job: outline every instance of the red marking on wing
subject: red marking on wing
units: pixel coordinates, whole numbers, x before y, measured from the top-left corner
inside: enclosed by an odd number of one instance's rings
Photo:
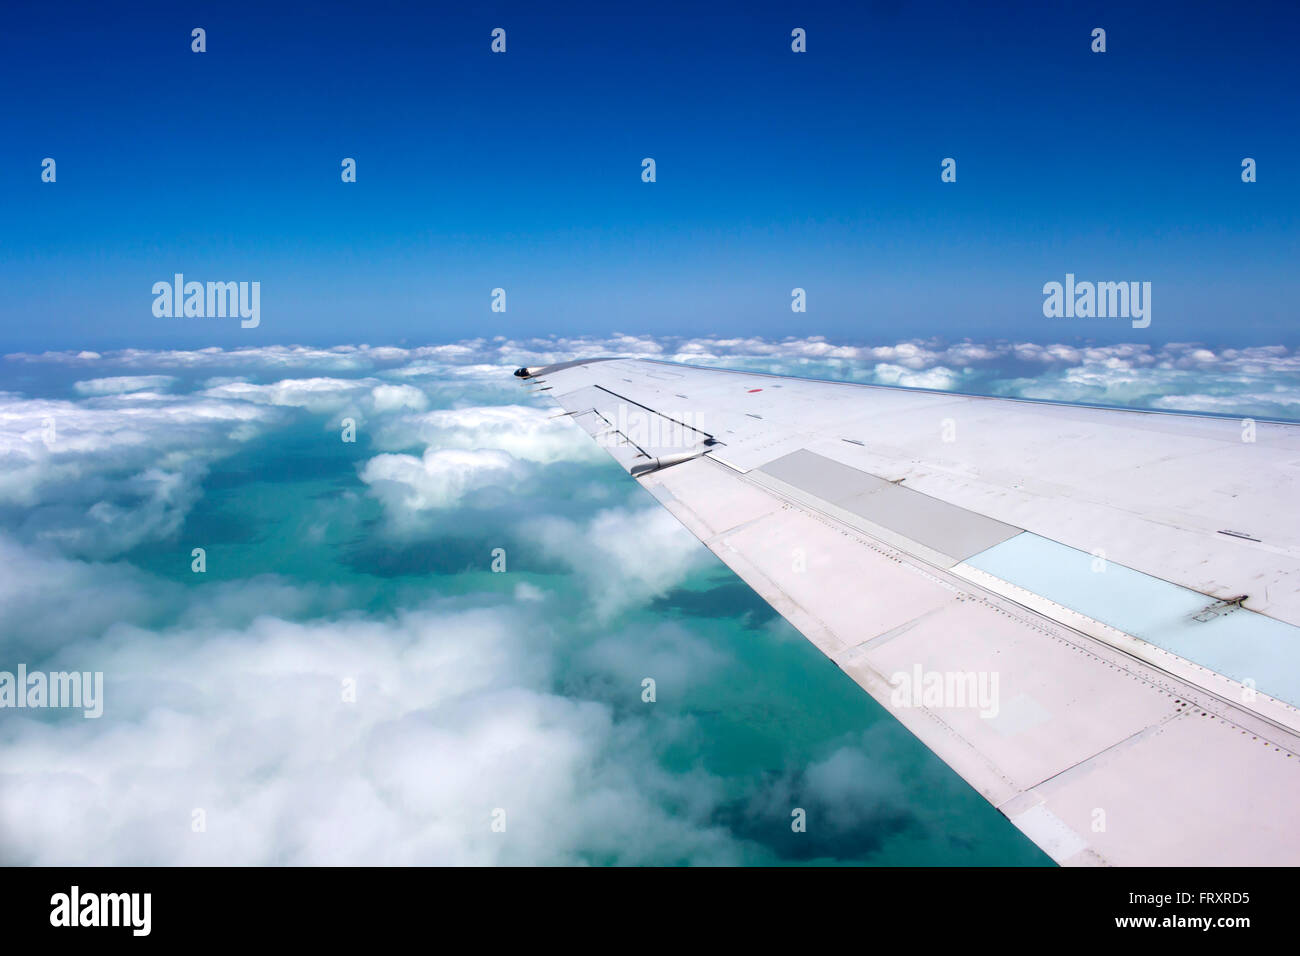
[[[749,393],[753,393],[762,391],[761,387],[755,389],[751,389],[750,388]]]

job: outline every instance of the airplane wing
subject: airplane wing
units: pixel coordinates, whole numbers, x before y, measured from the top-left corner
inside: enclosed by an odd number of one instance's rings
[[[554,399],[658,501],[795,627],[1051,857],[1069,865],[1295,865],[1300,858],[1300,554],[1300,426],[971,396],[711,369],[650,360],[597,359],[519,370],[516,375]]]

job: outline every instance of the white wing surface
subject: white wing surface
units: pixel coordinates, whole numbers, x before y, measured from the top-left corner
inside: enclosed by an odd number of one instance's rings
[[[1300,864],[1300,513],[1300,426],[987,398],[709,369],[648,360],[584,360],[515,373],[553,398],[664,506],[771,605],[1057,862],[1074,865]]]

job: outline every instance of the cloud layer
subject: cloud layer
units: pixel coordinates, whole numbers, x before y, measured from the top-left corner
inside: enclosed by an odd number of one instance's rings
[[[104,671],[107,707],[98,721],[63,712],[0,712],[0,861],[23,863],[744,863],[826,859],[1039,862],[1037,852],[763,607],[570,421],[509,377],[513,366],[620,353],[885,384],[1291,418],[1300,410],[1300,357],[1284,348],[1212,349],[1193,344],[1103,346],[906,342],[870,347],[806,340],[617,338],[486,340],[407,349],[368,346],[12,355],[0,367],[14,374],[0,398],[0,664]],[[789,829],[794,805],[813,821],[803,839]],[[189,570],[195,543],[207,549],[207,571]],[[641,699],[646,677],[660,688],[655,704]],[[490,569],[498,547],[508,571]]]
[[[612,335],[607,337],[492,338],[410,348],[359,346],[334,347],[272,346],[232,350],[77,352],[17,353],[5,358],[16,365],[179,372],[238,368],[262,374],[284,372],[376,373],[392,379],[489,380],[504,369],[588,357],[624,355],[915,387],[968,390],[1062,400],[1300,418],[1300,353],[1281,345],[1218,349],[1199,343],[1084,345],[1006,341],[945,343],[933,339],[878,345],[832,343],[819,336],[783,339]],[[289,391],[309,391],[311,386],[293,385]]]

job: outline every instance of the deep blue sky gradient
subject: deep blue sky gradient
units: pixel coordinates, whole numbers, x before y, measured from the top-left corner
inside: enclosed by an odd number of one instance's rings
[[[429,342],[481,335],[646,333],[827,336],[856,343],[939,337],[1192,341],[1220,344],[1297,343],[1300,200],[1300,15],[1293,4],[958,4],[891,2],[855,4],[399,4],[379,1],[353,4],[184,3],[12,5],[0,36],[0,349]],[[1143,332],[1115,319],[1044,319],[1041,286],[1069,271],[1084,279],[1152,281],[1153,325]],[[150,286],[180,270],[193,279],[261,281],[262,327],[243,331],[233,319],[155,319]],[[791,287],[808,289],[808,313],[789,311]],[[940,183],[940,159],[958,159],[958,183]],[[193,26],[208,29],[208,53],[189,52]],[[1092,27],[1107,28],[1108,53],[1089,52]],[[1242,157],[1259,161],[1259,183],[1240,182]],[[807,28],[809,53],[790,52],[792,27]],[[342,157],[358,159],[359,182],[340,182]],[[42,157],[58,160],[58,183],[40,183]],[[489,291],[507,288],[508,313],[489,311]],[[508,53],[491,54],[489,32],[507,28]],[[640,182],[642,157],[658,160],[658,183]]]

